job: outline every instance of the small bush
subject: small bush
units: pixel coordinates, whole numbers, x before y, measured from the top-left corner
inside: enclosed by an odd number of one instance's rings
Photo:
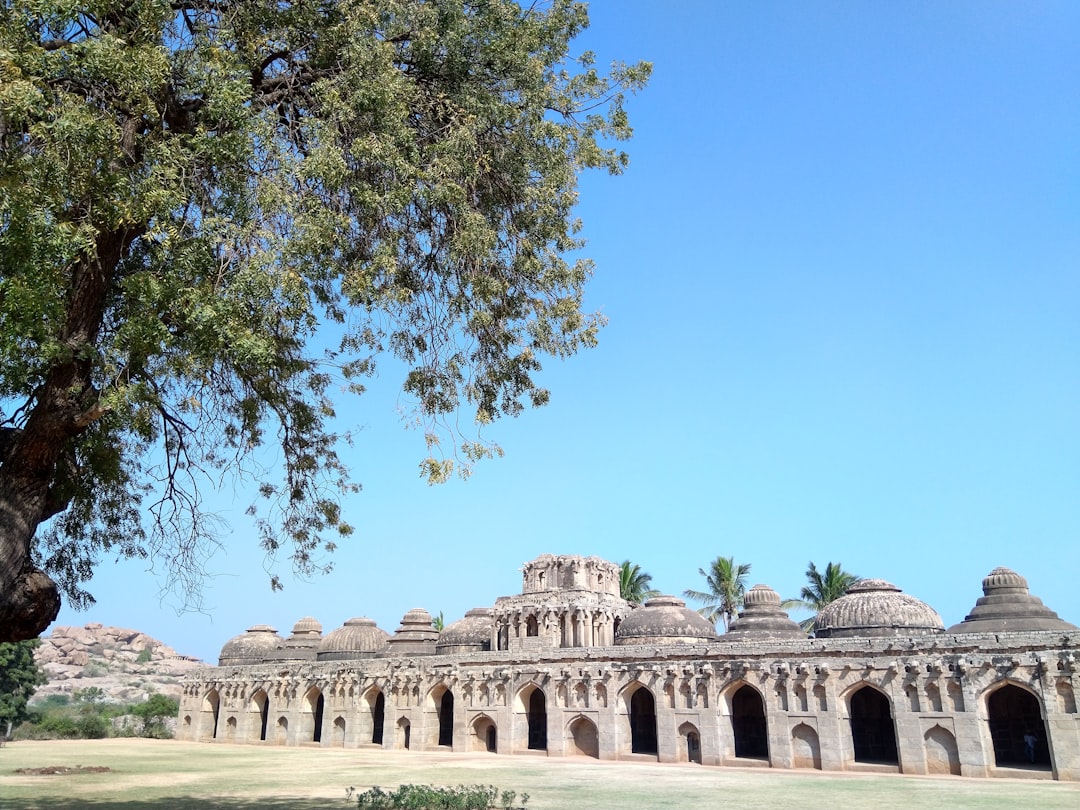
[[[527,793],[522,793],[520,805],[515,805],[516,791],[500,791],[493,786],[473,785],[461,785],[454,787],[439,787],[408,784],[399,786],[395,791],[387,792],[376,786],[362,793],[356,793],[352,787],[347,790],[347,797],[356,799],[358,807],[362,810],[523,810],[529,798]]]
[[[101,677],[109,674],[109,668],[104,662],[97,660],[90,660],[84,667],[82,673],[83,677]]]

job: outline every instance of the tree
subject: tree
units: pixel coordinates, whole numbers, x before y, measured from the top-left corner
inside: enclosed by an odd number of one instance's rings
[[[107,0],[82,6],[57,0],[4,0],[0,20],[0,578],[0,641],[34,637],[56,617],[62,592],[78,606],[93,600],[83,587],[101,553],[153,557],[188,599],[197,601],[199,569],[218,540],[214,518],[203,509],[204,490],[235,474],[260,482],[251,512],[267,555],[285,551],[300,574],[322,571],[337,539],[350,533],[339,501],[356,487],[336,452],[334,391],[360,393],[377,360],[390,355],[404,364],[402,390],[430,448],[420,470],[433,483],[501,451],[480,433],[487,423],[548,401],[535,377],[545,356],[564,357],[595,344],[602,318],[582,311],[582,295],[592,264],[565,257],[583,246],[573,214],[579,172],[593,167],[619,174],[628,158],[611,143],[631,136],[623,95],[644,86],[651,66],[614,64],[605,77],[588,53],[571,60],[569,42],[589,24],[584,3],[442,0]],[[464,409],[476,428],[455,427]],[[280,457],[280,468],[262,469],[267,457]]]
[[[432,618],[432,627],[437,631],[441,633],[445,628],[445,621],[443,611],[440,611],[438,615]]]
[[[641,570],[639,565],[633,564],[628,560],[621,562],[620,577],[620,596],[625,600],[635,605],[641,605],[651,597],[659,595],[659,591],[650,588],[652,576]]]
[[[153,693],[145,702],[133,706],[132,713],[141,720],[140,735],[146,737],[161,737],[168,736],[166,723],[168,719],[176,717],[179,710],[178,701],[159,693]]]
[[[799,608],[811,610],[815,615],[801,622],[802,629],[808,632],[812,630],[818,612],[827,605],[844,594],[853,585],[861,580],[857,575],[844,571],[840,563],[829,562],[823,574],[818,570],[812,560],[806,572],[808,584],[801,589],[800,598],[785,600],[782,606],[786,609]]]
[[[705,603],[698,611],[708,620],[714,623],[722,618],[726,631],[742,606],[746,588],[746,579],[751,569],[750,564],[736,565],[733,557],[717,557],[710,565],[709,570],[699,569],[699,574],[706,579],[708,590],[704,592],[689,589],[684,592],[685,597]]]
[[[37,639],[11,643],[0,643],[0,724],[3,728],[5,737],[10,738],[12,730],[28,716],[28,702],[38,686],[47,682],[45,674],[35,661],[34,650],[41,644]]]

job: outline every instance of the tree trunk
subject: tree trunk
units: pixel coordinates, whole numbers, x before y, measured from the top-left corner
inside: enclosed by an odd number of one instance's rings
[[[142,233],[142,228],[98,233],[95,255],[78,260],[72,267],[72,280],[67,299],[67,316],[60,339],[70,352],[52,365],[41,388],[36,392],[28,420],[10,441],[7,455],[0,460],[0,643],[35,638],[56,619],[61,604],[58,588],[48,575],[33,564],[31,550],[39,524],[67,508],[71,496],[58,483],[60,465],[64,464],[72,441],[101,415],[93,379],[94,359],[107,296],[116,268],[131,242]]]

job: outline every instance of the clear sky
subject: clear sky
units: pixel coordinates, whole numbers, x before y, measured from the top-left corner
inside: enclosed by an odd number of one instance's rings
[[[858,576],[884,578],[935,607],[947,625],[960,621],[981,594],[980,579],[1000,564],[1026,575],[1033,592],[1068,621],[1080,622],[1080,148],[1080,5],[1072,2],[760,2],[596,0],[581,47],[596,50],[600,61],[649,59],[655,66],[649,89],[631,101],[631,165],[624,177],[586,176],[579,210],[597,269],[586,302],[610,318],[597,349],[564,362],[548,361],[541,379],[552,391],[551,405],[487,429],[507,456],[478,466],[472,479],[431,488],[417,475],[424,437],[403,427],[396,410],[400,374],[388,364],[363,398],[341,404],[340,412],[362,428],[348,459],[365,489],[346,504],[357,534],[335,554],[335,573],[304,583],[285,572],[285,591],[271,594],[253,529],[243,517],[249,494],[229,491],[221,509],[230,526],[204,591],[208,613],[181,613],[142,564],[103,562],[91,585],[99,605],[84,613],[63,609],[58,623],[100,622],[145,630],[183,652],[214,661],[223,642],[254,623],[270,623],[286,635],[298,617],[315,615],[327,631],[364,614],[392,633],[408,608],[423,607],[450,620],[520,590],[520,564],[546,552],[637,561],[665,594],[704,586],[698,570],[720,554],[752,565],[749,584],[766,583],[786,597],[798,595],[808,562],[839,561]]]

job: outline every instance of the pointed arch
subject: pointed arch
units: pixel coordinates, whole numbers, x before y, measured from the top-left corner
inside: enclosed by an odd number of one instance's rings
[[[581,714],[572,719],[568,725],[568,734],[572,744],[571,753],[577,755],[590,757],[595,759],[599,759],[599,737],[596,724],[590,719]]]
[[[1051,765],[1043,706],[1038,696],[1028,688],[1011,681],[1003,681],[989,687],[981,696],[994,749],[995,762],[998,766],[1021,765],[1043,769],[1050,769]]]
[[[385,730],[385,713],[386,701],[384,692],[379,686],[374,685],[363,693],[362,704],[366,709],[366,714],[361,725],[360,732],[370,743],[383,746]],[[367,735],[370,728],[370,736]]]
[[[259,688],[252,695],[248,702],[250,723],[248,727],[257,731],[257,739],[262,742],[267,740],[270,703],[265,689]]]
[[[471,726],[471,751],[485,751],[491,753],[497,753],[497,726],[494,720],[486,713],[480,713],[473,720]]]
[[[203,699],[200,714],[200,733],[203,738],[214,739],[218,738],[218,726],[220,711],[220,695],[217,689],[210,689]]]
[[[435,741],[435,745],[451,748],[453,747],[454,716],[455,700],[453,691],[441,683],[428,692],[428,706],[434,709],[437,719],[437,737]]]
[[[650,688],[639,681],[633,681],[621,693],[626,710],[630,734],[630,749],[632,753],[651,754],[658,755],[656,700]]]
[[[822,770],[820,741],[816,730],[805,723],[799,723],[792,730],[792,760],[794,768],[800,768]]]
[[[323,717],[325,709],[325,698],[322,690],[317,686],[312,686],[304,695],[301,712],[299,735],[301,741],[310,741],[316,743],[322,743],[322,735]]]
[[[899,765],[896,735],[891,703],[887,695],[872,685],[864,683],[848,693],[847,699],[849,711],[851,737],[855,761]]]
[[[701,764],[701,737],[697,726],[690,722],[685,722],[677,728],[680,739],[679,761]]]
[[[924,748],[926,757],[928,774],[942,774],[961,775],[961,769],[958,748],[955,737],[951,732],[940,725],[936,724],[924,733]]]
[[[748,683],[743,682],[737,689],[728,692],[730,704],[730,713],[735,745],[735,754],[736,758],[769,759],[768,743],[768,735],[764,700],[760,692]]]
[[[515,723],[513,746],[515,750],[547,750],[548,738],[547,726],[548,718],[548,708],[547,695],[539,684],[529,681],[516,692],[513,703],[515,714],[520,717]],[[520,715],[524,715],[524,722],[521,721]]]
[[[339,716],[333,720],[333,743],[335,747],[344,747],[345,743],[347,725],[344,717]]]

